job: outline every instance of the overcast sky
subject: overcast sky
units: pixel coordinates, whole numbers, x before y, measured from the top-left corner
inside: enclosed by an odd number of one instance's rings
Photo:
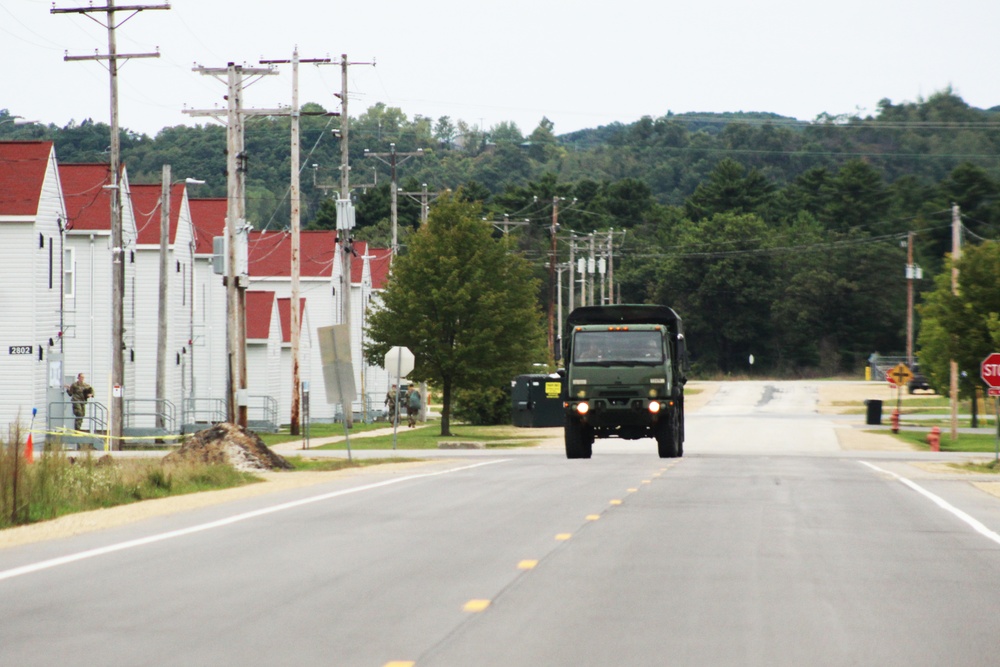
[[[556,134],[672,112],[768,111],[808,121],[823,113],[874,113],[878,100],[914,101],[950,86],[970,105],[986,108],[1000,104],[999,0],[753,0],[637,0],[597,1],[493,0],[354,1],[174,0],[169,10],[140,12],[117,29],[119,54],[161,51],[160,59],[132,59],[120,72],[120,122],[123,128],[154,135],[163,127],[208,122],[182,114],[182,109],[225,107],[223,83],[190,70],[194,64],[222,68],[230,61],[257,67],[260,59],[290,59],[296,45],[302,59],[347,56],[350,61],[375,61],[378,65],[350,67],[351,116],[378,102],[401,108],[407,116],[451,117],[486,127],[513,120],[527,135],[544,115],[554,122]],[[87,119],[109,123],[109,76],[97,61],[64,62],[63,55],[107,54],[107,30],[82,14],[51,14],[52,0],[0,0],[0,108],[29,119],[62,126]],[[339,110],[340,68],[302,65],[299,100]],[[267,77],[246,90],[246,106],[269,108],[291,104],[291,67],[283,65],[280,75]],[[85,7],[84,0],[57,0],[57,8]],[[142,0],[119,0],[118,5],[148,4]]]

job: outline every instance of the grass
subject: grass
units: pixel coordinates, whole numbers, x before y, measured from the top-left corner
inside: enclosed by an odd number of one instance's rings
[[[491,426],[452,425],[451,429],[453,436],[441,437],[439,422],[433,421],[420,428],[409,429],[404,426],[398,430],[396,445],[397,449],[438,449],[440,443],[471,442],[481,443],[488,448],[525,447],[537,445],[539,441],[538,436],[509,425]],[[351,439],[351,449],[392,449],[394,436],[390,435]],[[346,450],[346,444],[342,441],[317,447],[314,449],[339,450]]]
[[[340,423],[309,423],[309,436],[310,440],[344,435],[344,424]],[[298,441],[304,439],[304,433],[297,435],[291,435],[286,427],[276,434],[258,433],[266,445],[271,446],[288,442]],[[349,431],[350,435],[378,429],[391,427],[391,422],[375,422],[371,423],[355,422]],[[405,428],[405,419],[403,425]]]
[[[18,448],[0,447],[0,528],[43,521],[74,513],[116,506],[151,499],[233,487],[261,481],[256,475],[238,471],[229,465],[190,464],[165,465],[158,459],[136,459],[116,460],[106,456],[97,457],[89,454],[71,458],[62,452],[49,452],[28,466],[20,457]]]
[[[1000,474],[1000,461],[994,460],[986,462],[976,462],[954,463],[948,464],[952,467],[960,471],[988,474]]]
[[[994,453],[996,448],[996,434],[979,434],[959,433],[957,439],[952,442],[949,431],[942,429],[940,444],[940,450],[944,452],[971,452]],[[929,428],[924,431],[901,431],[893,436],[902,441],[914,445],[923,450],[929,450],[930,448],[927,442],[927,435]]]
[[[262,481],[259,476],[239,471],[228,465],[194,463],[164,464],[160,458],[142,459],[117,459],[97,453],[84,452],[71,456],[64,452],[47,452],[29,465],[24,459],[22,446],[7,446],[0,442],[0,529],[54,519],[64,515],[127,504],[145,500],[235,487]],[[342,459],[311,459],[295,456],[288,459],[296,471],[329,471],[419,460],[407,458],[380,458],[349,461]],[[19,433],[12,433],[11,442],[20,442]]]
[[[401,457],[389,458],[372,458],[348,460],[337,458],[326,458],[320,459],[308,458],[298,455],[286,458],[293,466],[295,471],[303,471],[322,472],[335,471],[352,468],[359,468],[390,463],[418,462],[423,459]]]

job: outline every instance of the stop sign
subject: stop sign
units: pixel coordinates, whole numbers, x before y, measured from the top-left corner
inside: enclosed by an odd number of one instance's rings
[[[995,388],[1000,387],[1000,352],[993,352],[981,363],[981,376],[984,382],[991,387]]]

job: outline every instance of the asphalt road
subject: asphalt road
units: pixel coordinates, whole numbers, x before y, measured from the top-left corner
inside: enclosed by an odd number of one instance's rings
[[[778,665],[995,665],[1000,595],[1000,500],[972,487],[965,478],[925,473],[907,462],[922,455],[840,451],[832,419],[815,414],[815,394],[803,384],[738,383],[728,387],[687,423],[686,456],[678,460],[658,459],[653,441],[597,441],[593,460],[566,460],[559,449],[449,453],[419,466],[381,469],[319,485],[195,510],[85,535],[0,550],[0,665],[346,665],[351,666]]]

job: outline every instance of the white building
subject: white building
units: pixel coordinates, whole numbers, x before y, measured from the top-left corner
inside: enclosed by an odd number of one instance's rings
[[[159,325],[159,293],[161,278],[161,207],[164,194],[162,185],[133,185],[128,190],[134,211],[137,237],[136,252],[134,352],[135,362],[134,400],[130,426],[144,428],[154,426],[156,412],[164,408],[156,406],[157,364]],[[173,410],[170,430],[180,429],[182,397],[187,395],[188,374],[184,373],[188,342],[192,336],[192,323],[194,315],[193,247],[194,237],[186,187],[183,182],[169,186],[169,208],[166,282],[167,286],[165,388],[165,399]]]
[[[95,422],[101,421],[100,412],[110,406],[112,339],[112,273],[114,258],[111,248],[111,211],[110,168],[108,164],[58,165],[66,209],[63,248],[63,343],[65,376],[71,380],[82,372],[95,391],[90,407]],[[134,396],[135,266],[135,250],[136,234],[131,202],[126,196],[122,202],[122,238],[125,251],[122,255],[125,271],[123,306],[123,323],[125,332],[124,373],[124,395],[127,400]],[[120,181],[124,192],[128,191],[127,171],[123,167]]]
[[[213,238],[225,236],[227,209],[227,200],[223,198],[193,199],[189,203],[195,241],[194,268],[194,313],[192,343],[188,351],[190,396],[196,399],[194,420],[200,422],[225,416],[228,378],[226,329],[227,319],[226,289],[221,275],[215,273],[213,267]]]
[[[5,379],[0,385],[0,440],[7,440],[7,427],[17,421],[26,429],[32,420],[32,411],[37,409],[36,424],[45,424],[47,412],[47,389],[51,386],[56,393],[62,390],[63,370],[57,365],[49,369],[49,355],[60,350],[60,307],[62,284],[62,258],[61,225],[67,219],[54,148],[52,142],[0,142],[0,262],[4,286],[0,293],[0,333],[2,361],[0,367]]]
[[[310,418],[315,421],[330,421],[339,414],[339,405],[328,402],[323,379],[322,363],[316,333],[319,328],[342,323],[340,291],[342,249],[336,244],[336,233],[332,231],[302,231],[300,237],[300,297],[306,300],[310,323],[309,327],[302,326],[302,340],[307,340],[300,353],[300,378],[307,372],[310,379]],[[355,241],[352,265],[351,336],[356,388],[358,395],[353,407],[354,414],[363,415],[370,410],[379,408],[388,389],[388,376],[381,368],[363,363],[361,349],[365,321],[364,312],[374,290],[381,289],[387,278],[391,253],[387,248],[369,251],[367,243]],[[290,232],[253,232],[249,237],[249,271],[252,288],[272,290],[281,298],[291,298]],[[291,379],[290,374],[282,393],[291,393]]]

